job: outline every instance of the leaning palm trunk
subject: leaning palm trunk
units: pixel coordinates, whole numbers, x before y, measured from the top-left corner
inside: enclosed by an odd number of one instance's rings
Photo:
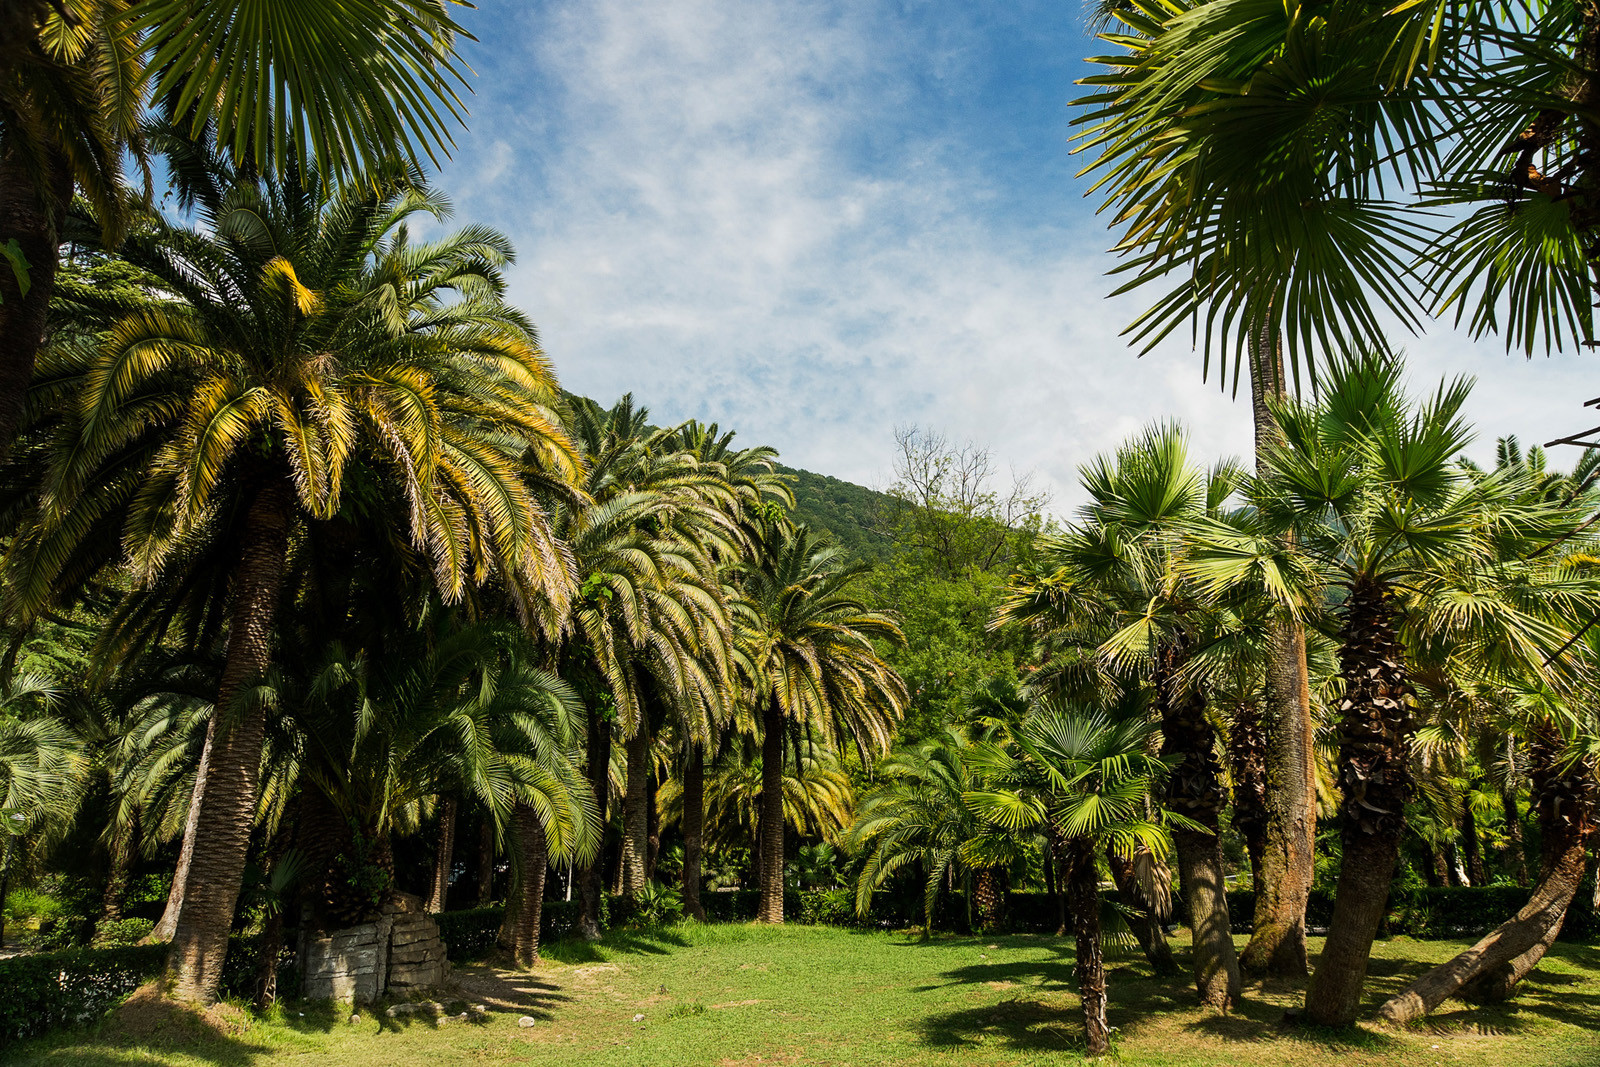
[[[447,794],[441,800],[439,807],[439,825],[433,876],[425,910],[431,913],[440,913],[446,909],[450,877],[452,873],[458,810],[458,799],[452,794]]]
[[[1554,746],[1540,740],[1533,745],[1535,790],[1538,800],[1543,846],[1540,882],[1526,905],[1513,917],[1470,948],[1421,977],[1379,1008],[1381,1020],[1403,1025],[1430,1013],[1451,996],[1480,1001],[1507,1000],[1518,984],[1541,960],[1559,932],[1568,908],[1584,876],[1589,840],[1595,828],[1595,782],[1587,767],[1580,764],[1565,774],[1554,764]]]
[[[1241,964],[1251,972],[1298,978],[1307,972],[1306,911],[1313,882],[1316,809],[1314,774],[1314,741],[1304,627],[1297,621],[1281,614],[1270,622],[1267,636],[1264,702],[1266,809],[1252,937],[1241,956]],[[1285,395],[1281,352],[1274,333],[1263,329],[1252,346],[1251,377],[1257,469],[1265,469],[1268,451],[1280,434],[1266,399]]]
[[[534,808],[526,804],[518,804],[513,815],[512,828],[515,861],[514,882],[499,937],[499,945],[510,953],[517,964],[525,967],[537,965],[540,961],[539,948],[542,907],[549,857],[545,829]]]
[[[1216,734],[1206,717],[1204,696],[1175,692],[1174,678],[1180,651],[1169,647],[1163,651],[1158,687],[1162,712],[1163,757],[1175,759],[1168,784],[1167,806],[1203,828],[1175,830],[1172,837],[1178,860],[1182,890],[1190,921],[1196,987],[1203,1005],[1225,1011],[1238,1000],[1241,978],[1231,928],[1218,830],[1220,814],[1228,799],[1215,754]]]
[[[648,780],[650,772],[650,738],[646,724],[641,721],[634,735],[626,741],[627,777],[623,811],[623,840],[619,867],[618,888],[620,893],[630,896],[642,890],[647,879],[647,865],[649,820],[648,805],[649,799]]]
[[[610,824],[608,814],[610,789],[609,770],[611,754],[611,726],[596,709],[589,713],[587,748],[587,772],[596,803],[598,825],[603,829]],[[600,848],[589,865],[580,869],[577,874],[580,899],[579,932],[587,940],[598,940],[601,935],[600,918],[604,887],[604,848]]]
[[[784,920],[783,898],[784,822],[782,787],[784,756],[784,722],[777,695],[768,698],[764,719],[762,782],[759,854],[760,863],[759,880],[761,894],[758,918],[760,922],[781,924]]]
[[[1157,974],[1168,975],[1177,970],[1166,935],[1165,922],[1170,910],[1170,899],[1163,900],[1157,890],[1161,888],[1153,879],[1142,879],[1139,874],[1138,863],[1144,860],[1152,864],[1152,872],[1163,878],[1169,877],[1165,864],[1156,860],[1142,844],[1134,857],[1119,854],[1115,849],[1108,849],[1106,855],[1114,883],[1125,902],[1137,911],[1130,926],[1143,952]]]
[[[1341,704],[1339,771],[1342,855],[1334,912],[1323,951],[1305,999],[1306,1018],[1319,1025],[1346,1026],[1354,1022],[1359,1008],[1372,943],[1384,914],[1404,828],[1404,806],[1412,791],[1408,762],[1412,728],[1407,703],[1411,697],[1388,588],[1364,578],[1351,587],[1342,634],[1340,657],[1344,693]]]
[[[699,745],[691,745],[683,777],[683,811],[684,861],[682,875],[682,896],[685,915],[704,923],[707,917],[701,901],[701,875],[703,852],[704,814],[704,751]]]
[[[1104,1056],[1110,1051],[1106,985],[1102,954],[1098,876],[1092,841],[1080,839],[1069,842],[1070,858],[1067,865],[1067,890],[1076,942],[1076,974],[1085,1020],[1086,1052],[1088,1056]]]
[[[235,573],[225,667],[196,777],[189,861],[182,886],[173,889],[181,900],[167,961],[167,977],[174,996],[208,1003],[216,998],[254,821],[265,728],[265,707],[260,701],[237,699],[264,676],[270,664],[275,617],[288,552],[290,488],[281,478],[268,477],[256,492],[247,512],[239,561]]]

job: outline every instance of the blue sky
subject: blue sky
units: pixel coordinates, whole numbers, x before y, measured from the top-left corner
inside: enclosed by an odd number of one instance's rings
[[[1074,85],[1095,50],[1078,4],[761,0],[484,0],[461,20],[480,39],[463,50],[477,73],[470,126],[437,181],[455,200],[459,216],[502,228],[520,251],[511,294],[532,316],[567,388],[607,401],[630,389],[663,423],[698,416],[738,430],[741,442],[775,444],[789,463],[871,485],[888,484],[895,425],[918,424],[991,447],[1002,465],[1032,474],[1064,510],[1076,502],[1075,466],[1156,418],[1181,418],[1206,454],[1248,451],[1249,411],[1201,379],[1201,360],[1183,337],[1140,359],[1117,336],[1139,309],[1136,298],[1107,301],[1110,238],[1068,152]],[[1443,327],[1406,339],[1414,381],[1430,388],[1443,373],[1479,377],[1472,409],[1485,451],[1500,433],[1538,442],[1585,426],[1581,401],[1600,394],[1593,352],[1523,362],[1492,341],[1477,345]]]

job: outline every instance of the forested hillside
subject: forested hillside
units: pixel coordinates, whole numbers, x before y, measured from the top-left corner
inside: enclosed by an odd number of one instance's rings
[[[826,531],[860,559],[875,560],[887,557],[892,547],[893,541],[885,532],[887,494],[830,476],[780,465],[779,472],[794,477],[793,487],[797,503],[792,513],[796,519],[816,529]]]

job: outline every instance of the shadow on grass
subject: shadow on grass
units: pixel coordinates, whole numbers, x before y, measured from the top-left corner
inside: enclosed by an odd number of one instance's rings
[[[541,948],[542,955],[548,959],[569,964],[595,963],[608,962],[618,955],[633,954],[666,955],[674,949],[688,947],[690,943],[681,933],[669,928],[648,928],[644,929],[609,929],[599,941],[590,942],[577,938],[567,939]]]

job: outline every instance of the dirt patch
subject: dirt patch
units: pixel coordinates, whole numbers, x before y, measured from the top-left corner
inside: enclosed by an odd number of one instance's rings
[[[148,983],[134,992],[113,1014],[110,1026],[113,1033],[136,1042],[147,1042],[154,1038],[188,1040],[199,1038],[237,1038],[249,1030],[251,1022],[247,1013],[235,1005],[219,1004],[206,1008],[177,1002],[165,996],[156,983]]]
[[[746,1000],[718,1003],[709,1006],[714,1009],[719,1009],[754,1005],[764,1002],[759,999],[750,999]]]

